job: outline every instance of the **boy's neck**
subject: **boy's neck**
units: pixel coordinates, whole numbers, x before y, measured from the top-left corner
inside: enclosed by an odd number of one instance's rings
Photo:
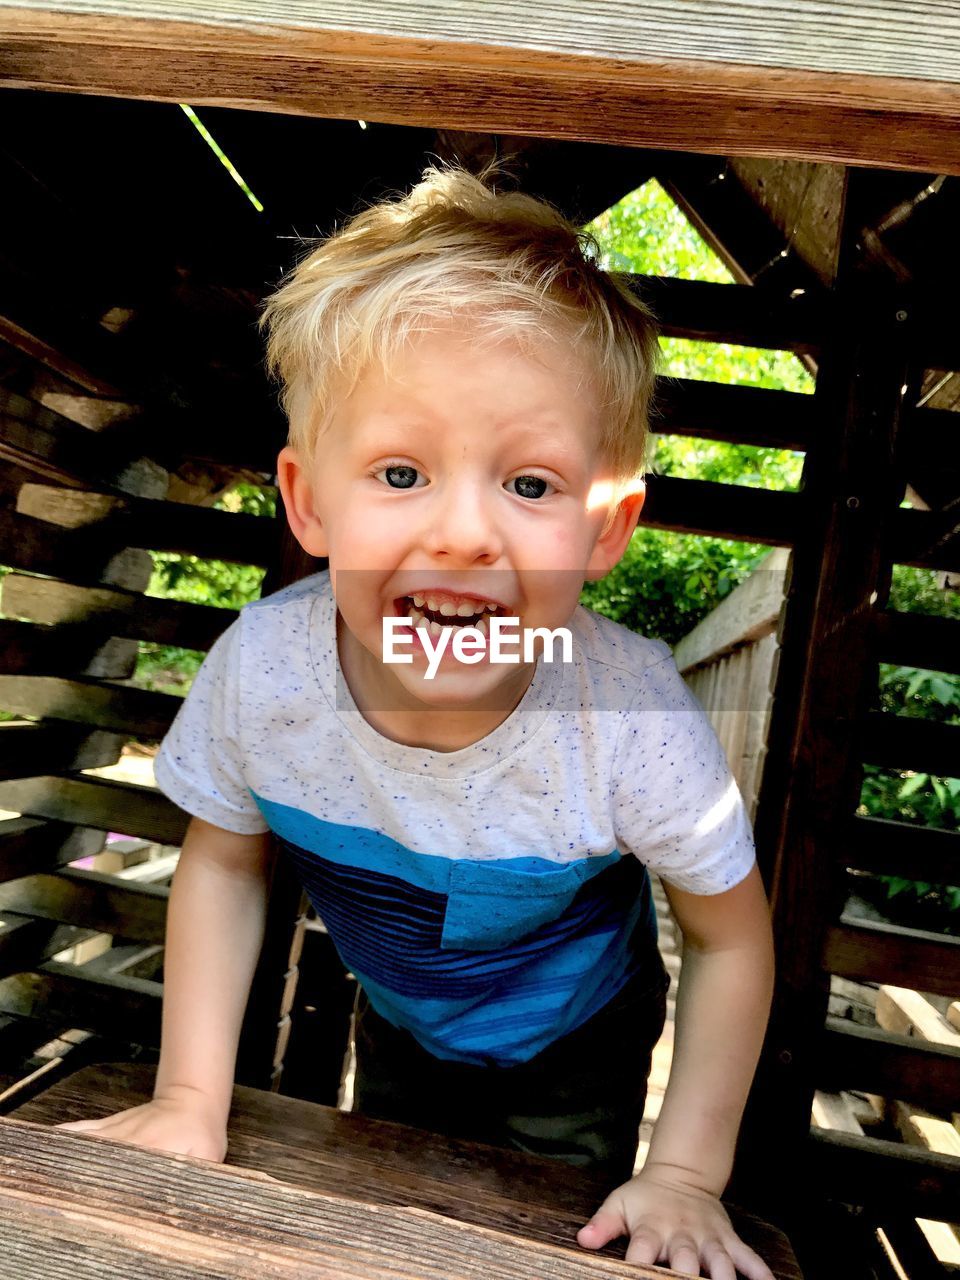
[[[508,697],[500,700],[498,706],[429,707],[409,693],[398,681],[359,644],[344,625],[338,610],[336,618],[336,633],[339,665],[356,706],[366,721],[383,736],[403,745],[445,752],[460,750],[486,737],[505,721],[520,702],[535,673],[536,664],[520,664],[515,671],[516,681],[509,686]]]

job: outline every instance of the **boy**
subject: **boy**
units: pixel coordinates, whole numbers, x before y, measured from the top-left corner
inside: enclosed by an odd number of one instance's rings
[[[735,1266],[753,1280],[773,1280],[767,1266],[735,1236],[720,1202],[770,1003],[772,959],[769,919],[746,814],[716,738],[663,643],[641,637],[577,605],[584,579],[598,580],[621,559],[643,505],[642,464],[657,345],[650,313],[583,252],[588,240],[549,206],[453,169],[430,169],[408,197],[367,209],[311,252],[268,304],[269,362],[282,381],[291,437],[278,458],[278,482],[292,531],[309,554],[328,557],[329,568],[248,606],[213,646],[156,758],[157,784],[192,816],[170,897],[162,1049],[154,1101],[108,1118],[65,1126],[221,1161],[240,1021],[263,930],[270,830],[291,859],[345,963],[358,979],[356,1104],[367,1113],[543,1154],[604,1172],[612,1192],[576,1239],[588,1249],[629,1234],[627,1259],[732,1280]],[[632,1177],[651,1050],[663,1026],[667,978],[659,957],[646,865],[660,872],[685,940],[672,1075],[643,1171]],[[496,663],[486,637],[507,624],[540,646]],[[547,653],[547,633],[568,631],[570,654]],[[387,661],[385,618],[407,638]],[[462,628],[467,644],[437,648]]]

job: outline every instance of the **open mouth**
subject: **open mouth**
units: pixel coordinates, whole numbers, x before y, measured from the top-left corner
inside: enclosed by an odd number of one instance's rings
[[[438,635],[444,627],[474,627],[484,635],[488,634],[488,618],[492,616],[508,616],[506,610],[501,606],[488,601],[466,598],[457,601],[433,597],[430,593],[422,594],[416,593],[410,596],[401,597],[396,602],[397,616],[405,616],[410,619],[414,628],[425,627],[433,635]]]

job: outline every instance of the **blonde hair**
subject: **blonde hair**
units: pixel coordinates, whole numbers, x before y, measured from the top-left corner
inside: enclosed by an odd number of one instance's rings
[[[519,192],[499,193],[489,184],[503,164],[493,160],[476,177],[458,165],[428,166],[421,181],[403,198],[381,201],[359,212],[305,256],[266,303],[260,326],[268,331],[267,368],[281,383],[291,445],[309,464],[338,399],[348,396],[371,363],[387,369],[411,336],[457,318],[470,320],[472,339],[514,339],[535,344],[564,338],[586,369],[601,404],[601,452],[612,473],[611,515],[644,467],[649,415],[659,351],[653,314],[617,275],[599,268],[600,244],[547,202]]]

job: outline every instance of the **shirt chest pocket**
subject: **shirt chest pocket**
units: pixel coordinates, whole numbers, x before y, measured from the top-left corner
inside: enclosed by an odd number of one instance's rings
[[[541,870],[522,869],[492,862],[463,862],[452,863],[441,941],[441,947],[469,950],[488,950],[506,946],[562,915],[569,907],[594,868],[585,861]]]

